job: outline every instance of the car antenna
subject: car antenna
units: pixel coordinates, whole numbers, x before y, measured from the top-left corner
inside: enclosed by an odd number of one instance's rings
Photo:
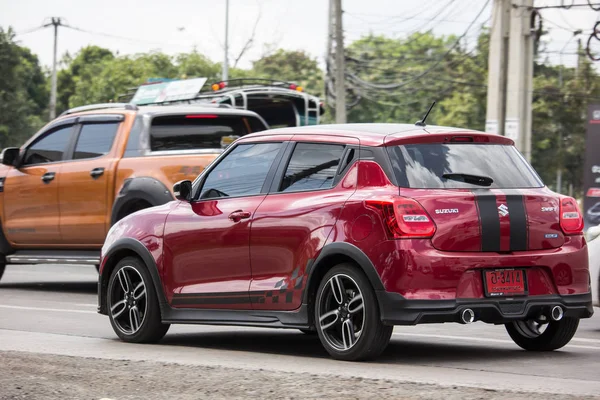
[[[425,122],[432,109],[436,103],[434,100],[427,112],[423,118],[423,119],[416,122],[415,125],[423,127],[427,125],[426,124]]]

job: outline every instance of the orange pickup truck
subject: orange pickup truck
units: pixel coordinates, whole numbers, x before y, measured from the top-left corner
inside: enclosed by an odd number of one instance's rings
[[[111,225],[120,219],[138,210],[166,203],[174,199],[171,188],[176,181],[194,178],[236,138],[250,133],[268,129],[264,120],[255,112],[218,107],[173,106],[138,107],[134,105],[110,103],[80,107],[68,111],[46,126],[21,147],[3,149],[0,170],[0,278],[7,264],[27,264],[64,263],[97,265],[102,244]]]

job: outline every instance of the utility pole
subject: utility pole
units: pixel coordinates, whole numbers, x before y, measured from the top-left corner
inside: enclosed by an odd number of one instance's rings
[[[54,40],[53,57],[53,61],[51,81],[51,92],[49,108],[49,114],[50,120],[54,119],[56,115],[56,108],[57,86],[57,46],[58,28],[61,24],[61,19],[59,18],[52,17],[50,23],[43,25],[46,27],[52,25],[54,28]]]
[[[517,146],[527,160],[531,160],[532,105],[533,79],[533,62],[534,36],[532,22],[533,0],[514,0],[511,12],[511,25],[509,41],[508,79],[507,86],[505,131],[505,135],[514,140]]]
[[[532,104],[533,80],[533,53],[534,49],[533,14],[534,10],[533,5],[534,0],[494,0],[493,18],[489,57],[488,90],[486,124],[486,131],[503,135],[513,139],[517,147],[524,155],[527,160],[531,160]]]
[[[335,8],[335,22],[336,60],[336,77],[335,81],[336,91],[336,123],[346,123],[345,78],[345,61],[342,19],[342,0],[334,0]]]
[[[485,130],[490,133],[496,133],[500,135],[505,135],[506,101],[509,39],[511,11],[511,0],[494,0],[492,12],[492,22],[490,36],[490,44],[488,60],[488,82],[486,124]]]
[[[227,82],[228,78],[228,34],[229,12],[229,0],[226,0],[225,23],[225,29],[224,52],[224,58],[222,70],[222,80]]]

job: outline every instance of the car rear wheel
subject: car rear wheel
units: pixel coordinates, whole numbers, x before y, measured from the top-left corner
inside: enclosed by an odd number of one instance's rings
[[[375,293],[364,273],[351,264],[343,263],[334,267],[325,274],[317,291],[315,305],[315,325],[322,344],[332,357],[341,360],[355,361],[375,358],[382,353],[389,343],[393,327],[385,325],[381,322],[378,305]]]
[[[108,285],[107,300],[107,308],[111,324],[116,334],[123,340],[127,342],[144,343],[158,342],[167,332],[170,325],[162,323],[158,300],[150,275],[142,261],[134,257],[127,257],[119,262],[112,272]]]
[[[577,330],[579,322],[578,318],[562,318],[561,320],[544,323],[534,320],[518,321],[511,323],[505,325],[507,332],[515,343],[523,349],[531,351],[551,351],[561,348],[570,342]]]

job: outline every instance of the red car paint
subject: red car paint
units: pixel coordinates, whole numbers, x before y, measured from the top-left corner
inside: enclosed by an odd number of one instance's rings
[[[133,238],[148,248],[156,264],[165,296],[171,308],[297,311],[306,300],[309,266],[317,259],[325,246],[336,243],[349,243],[369,258],[386,292],[396,293],[409,300],[486,299],[481,272],[489,268],[525,268],[529,298],[537,296],[585,294],[589,292],[588,262],[586,244],[582,234],[565,235],[561,229],[558,211],[560,196],[544,187],[518,190],[526,217],[525,232],[511,231],[511,216],[499,216],[499,248],[495,251],[483,251],[480,203],[472,190],[458,189],[414,189],[396,186],[377,160],[356,159],[332,189],[285,193],[274,192],[240,198],[219,198],[193,202],[177,201],[135,214],[119,222],[110,232],[103,250],[103,269],[110,257],[111,245],[121,238]],[[316,127],[253,134],[238,140],[235,145],[268,141],[321,142],[352,144],[366,149],[409,143],[451,143],[454,138],[470,137],[474,143],[512,145],[512,141],[500,136],[434,127],[408,129],[396,134],[385,134],[357,129]],[[401,196],[416,200],[436,227],[432,238],[391,239],[381,212],[367,204],[373,201],[393,201]],[[486,196],[495,196],[494,209],[507,203],[513,192],[491,189]],[[230,219],[231,214],[240,210],[248,213],[247,218],[236,221]],[[518,233],[523,250],[511,250]],[[455,209],[459,212],[435,213],[440,209]],[[553,211],[542,212],[541,206]]]

